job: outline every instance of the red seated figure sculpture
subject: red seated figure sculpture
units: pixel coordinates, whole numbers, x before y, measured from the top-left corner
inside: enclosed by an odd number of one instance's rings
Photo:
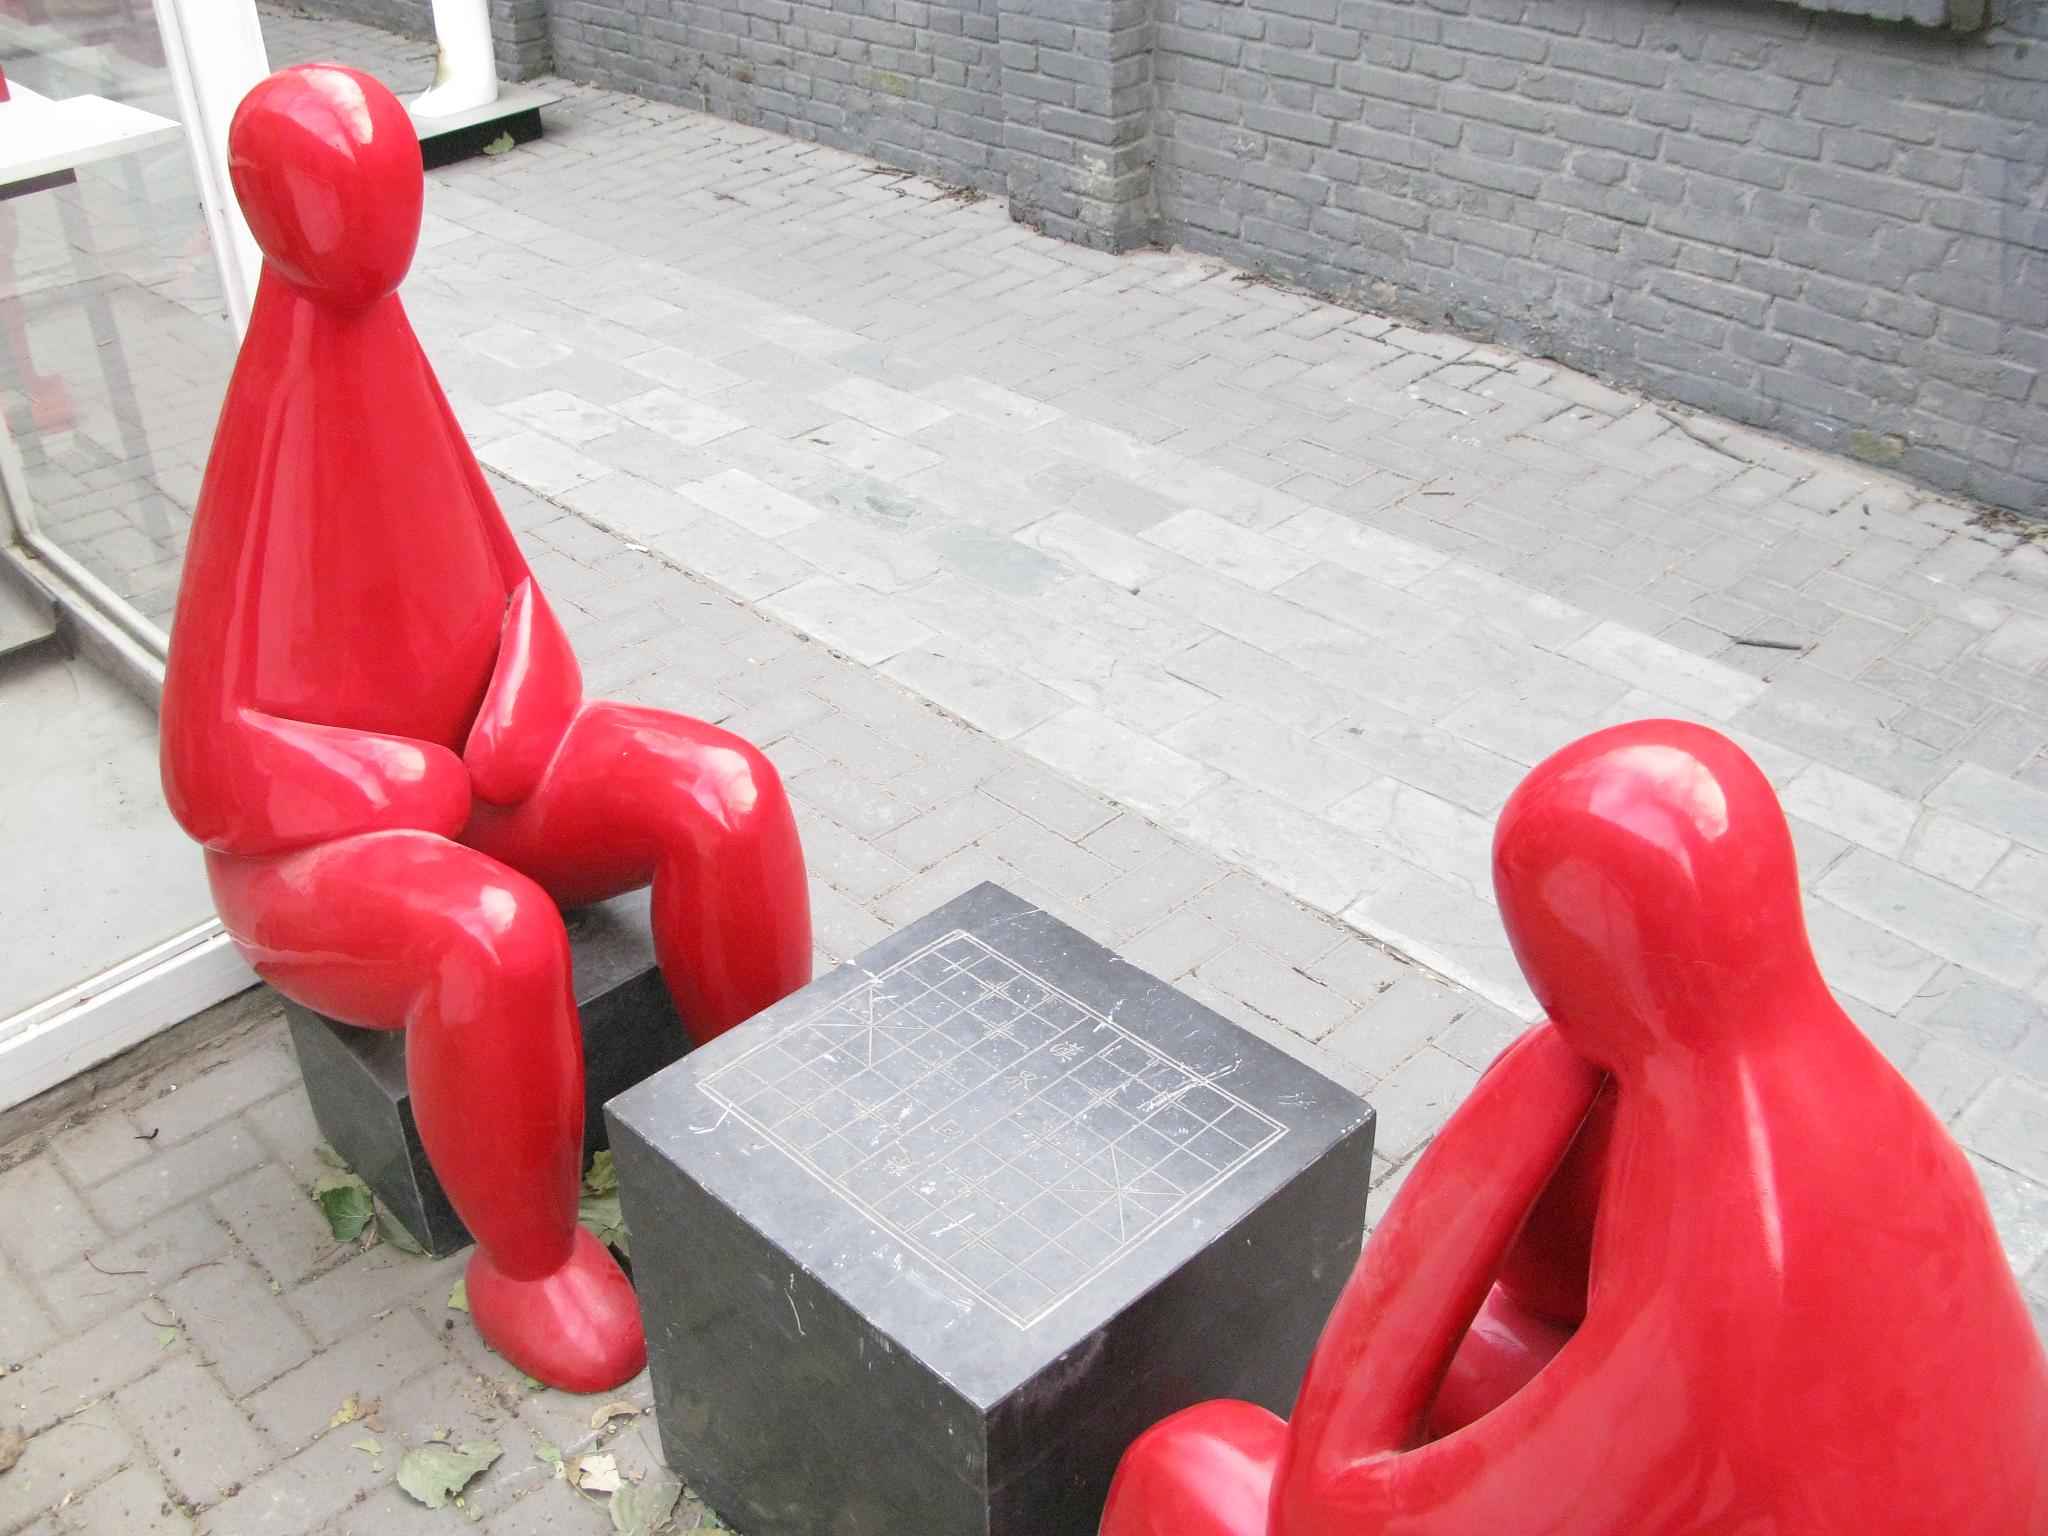
[[[1495,887],[1517,958],[1547,1016],[1497,1059],[1419,1161],[1367,1246],[1316,1350],[1290,1422],[1246,1403],[1209,1402],[1155,1425],[1124,1457],[1101,1525],[1105,1536],[2040,1536],[2048,1530],[2048,1364],[1970,1167],[1936,1116],[1836,1005],[1806,943],[1791,837],[1767,780],[1733,742],[1695,724],[1648,720],[1595,733],[1538,765],[1506,804],[1495,838]]]
[[[529,1375],[570,1390],[601,1391],[639,1371],[646,1351],[633,1291],[610,1254],[577,1224],[583,1110],[581,1045],[560,910],[650,883],[657,958],[691,1035],[707,1040],[803,985],[811,972],[810,912],[799,838],[778,775],[756,748],[699,720],[584,698],[577,661],[501,515],[396,297],[419,233],[424,184],[418,139],[403,106],[368,75],[315,64],[271,75],[242,102],[230,130],[231,180],[267,259],[200,493],[178,605],[163,706],[163,774],[170,809],[205,850],[212,890],[225,927],[260,975],[303,1004],[357,1026],[407,1029],[407,1066],[420,1138],[454,1206],[479,1243],[468,1267],[468,1303],[482,1337]]]

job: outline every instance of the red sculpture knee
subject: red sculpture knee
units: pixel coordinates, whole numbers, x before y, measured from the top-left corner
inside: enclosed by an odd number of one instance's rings
[[[700,1044],[780,999],[808,977],[812,951],[803,863],[790,807],[776,771],[758,749],[718,727],[654,710],[599,702],[576,716],[542,782],[517,805],[476,804],[464,839],[530,873],[561,902],[571,905],[650,882],[657,952],[686,1026]]]
[[[2048,1365],[1969,1165],[1936,1117],[1834,1003],[1807,948],[1790,836],[1767,781],[1732,742],[1698,725],[1650,720],[1595,733],[1536,767],[1504,808],[1495,843],[1496,891],[1519,962],[1549,1016],[1497,1060],[1420,1160],[1373,1237],[1329,1322],[1287,1425],[1241,1405],[1207,1405],[1152,1429],[1126,1455],[1103,1519],[1104,1536],[1161,1536],[1180,1529],[1229,1536],[1610,1536],[1910,1536],[2041,1536],[2048,1528]]]
[[[368,1027],[404,1027],[414,1115],[429,1159],[480,1246],[469,1272],[470,1313],[486,1340],[529,1373],[572,1390],[600,1391],[634,1374],[645,1359],[632,1289],[614,1262],[576,1226],[583,1127],[580,1039],[571,989],[567,935],[555,904],[534,881],[477,851],[425,832],[382,830],[266,857],[209,853],[210,880],[222,918],[258,970],[285,992],[331,1016]]]
[[[423,1141],[456,1209],[479,1241],[468,1272],[471,1310],[484,1337],[533,1376],[581,1391],[606,1389],[639,1370],[645,1351],[631,1289],[612,1258],[575,1225],[583,1067],[559,903],[596,900],[653,880],[658,956],[686,1021],[701,1040],[806,983],[811,958],[807,886],[793,821],[775,773],[753,749],[698,721],[585,701],[575,656],[498,509],[395,296],[417,241],[424,189],[417,138],[402,106],[370,77],[333,65],[282,70],[249,93],[230,128],[231,178],[266,257],[256,302],[221,414],[188,549],[162,710],[167,803],[205,849],[222,920],[261,974],[308,1005],[362,1026],[408,1029],[407,1065]]]

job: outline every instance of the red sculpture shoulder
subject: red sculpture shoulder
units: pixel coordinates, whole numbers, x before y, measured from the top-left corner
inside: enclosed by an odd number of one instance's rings
[[[1649,720],[1593,734],[1537,766],[1503,809],[1495,844],[1496,889],[1516,955],[1549,1017],[1500,1057],[1425,1153],[1379,1226],[1325,1331],[1289,1423],[1244,1404],[1206,1404],[1156,1426],[1126,1455],[1103,1522],[1104,1536],[1613,1536],[2039,1536],[2048,1530],[2048,1364],[1967,1161],[1928,1107],[1835,1005],[1806,942],[1791,839],[1768,782],[1732,742],[1698,725]]]

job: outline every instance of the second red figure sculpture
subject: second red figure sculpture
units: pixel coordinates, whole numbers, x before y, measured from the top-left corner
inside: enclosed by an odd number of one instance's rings
[[[1696,724],[1646,720],[1593,734],[1540,763],[1506,803],[1494,843],[1495,886],[1516,957],[1549,1018],[1502,1053],[1431,1144],[1381,1221],[1327,1325],[1289,1422],[1245,1402],[1210,1402],[1163,1421],[1131,1447],[1111,1491],[1102,1536],[2041,1536],[2048,1532],[2048,1363],[1966,1158],[1922,1100],[1835,1004],[1808,949],[1789,830],[1765,777],[1730,740]]]
[[[262,976],[308,1006],[365,1028],[404,1028],[415,1115],[430,1160],[479,1247],[468,1268],[468,1302],[483,1337],[523,1371],[568,1390],[601,1391],[639,1371],[646,1353],[635,1298],[612,1257],[576,1224],[583,1107],[581,1050],[561,909],[651,883],[657,953],[691,1035],[707,1040],[806,983],[812,958],[807,884],[794,821],[776,772],[755,747],[704,722],[584,697],[575,656],[511,535],[397,299],[421,226],[423,178],[417,137],[402,105],[368,75],[316,64],[274,74],[244,99],[229,134],[232,182],[267,259],[202,486],[179,600],[163,708],[163,774],[172,812],[205,849],[215,900],[229,933]]]

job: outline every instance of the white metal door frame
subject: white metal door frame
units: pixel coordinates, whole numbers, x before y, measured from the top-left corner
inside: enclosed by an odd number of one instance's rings
[[[233,113],[246,93],[271,71],[254,0],[155,0],[155,10],[201,194],[202,205],[238,340],[245,330],[260,268],[260,252],[233,196],[229,179],[227,136]]]
[[[0,1021],[0,1110],[19,1104],[191,1017],[258,982],[216,919],[207,921],[22,1012]]]

